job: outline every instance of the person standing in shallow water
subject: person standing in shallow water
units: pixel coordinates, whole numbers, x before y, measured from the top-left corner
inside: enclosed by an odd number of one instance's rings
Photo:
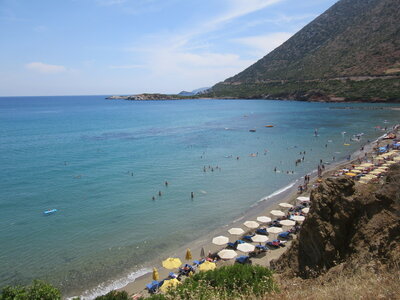
[[[194,197],[194,192],[191,192],[191,199],[195,198]]]
[[[159,191],[158,194],[160,197],[162,195],[161,191]]]
[[[165,181],[165,186],[168,187],[168,181]]]

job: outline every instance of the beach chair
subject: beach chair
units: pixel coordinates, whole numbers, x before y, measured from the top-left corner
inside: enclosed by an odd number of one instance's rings
[[[238,240],[233,243],[229,242],[228,244],[227,242],[227,248],[233,249],[235,250],[237,249],[237,245],[239,244],[246,243],[242,240]]]
[[[242,239],[248,241],[252,242],[252,237],[256,235],[254,234],[252,235],[246,235],[242,237]]]
[[[260,235],[268,235],[267,229],[265,228],[260,228],[256,230],[256,233]]]
[[[281,238],[288,240],[292,238],[292,236],[290,232],[288,231],[284,232],[282,232],[278,234],[278,237]]]
[[[249,256],[243,256],[245,255],[237,257],[235,261],[236,263],[245,264],[250,264],[252,263]]]
[[[266,252],[268,249],[266,246],[262,245],[256,245],[255,248],[262,252]]]
[[[162,285],[163,281],[157,281],[155,280],[150,283],[146,285],[146,288],[150,294],[152,294],[156,293],[161,285]]]

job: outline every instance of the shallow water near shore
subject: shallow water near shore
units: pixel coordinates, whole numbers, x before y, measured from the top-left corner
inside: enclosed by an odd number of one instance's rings
[[[220,226],[232,221],[261,199],[288,185],[315,168],[321,159],[328,163],[345,158],[366,143],[384,134],[375,126],[389,127],[399,122],[399,112],[377,104],[335,104],[250,100],[203,100],[138,102],[134,101],[106,101],[103,96],[75,96],[71,97],[34,97],[0,98],[0,160],[2,168],[0,175],[0,286],[19,283],[25,284],[36,278],[42,278],[55,284],[68,295],[77,295],[110,279],[130,276],[119,283],[132,280],[146,263]],[[43,216],[43,210],[57,208],[55,215]],[[364,133],[360,141],[350,141],[352,134]],[[304,161],[296,166],[294,162],[304,156]],[[350,106],[355,109],[331,109]],[[271,129],[264,125],[275,125]],[[313,135],[318,128],[318,136]]]

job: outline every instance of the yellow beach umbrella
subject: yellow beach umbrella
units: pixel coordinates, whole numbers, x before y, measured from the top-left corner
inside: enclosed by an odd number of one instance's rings
[[[214,270],[216,268],[216,264],[212,262],[206,261],[204,263],[200,264],[199,268],[197,268],[201,271],[205,271]]]
[[[159,274],[157,268],[154,267],[153,270],[152,276],[153,280],[157,280],[158,282],[159,278]]]
[[[350,173],[345,173],[345,175],[352,177],[358,176],[357,175],[357,174],[349,172]]]
[[[174,269],[180,267],[182,264],[181,260],[178,258],[168,258],[162,262],[163,267],[167,269]]]
[[[175,287],[180,284],[182,283],[175,278],[172,279],[168,280],[165,280],[160,289],[163,293],[165,293],[171,288]]]
[[[188,248],[186,252],[186,257],[185,255],[186,260],[192,260],[192,255],[190,249]]]

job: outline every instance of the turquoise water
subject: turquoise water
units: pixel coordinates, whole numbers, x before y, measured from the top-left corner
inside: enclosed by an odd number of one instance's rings
[[[352,104],[353,109],[330,109],[345,105],[335,104],[248,100],[204,100],[139,102],[127,101],[107,101],[101,96],[76,96],[72,97],[36,97],[0,98],[0,286],[19,283],[28,283],[34,278],[42,278],[57,284],[67,295],[78,294],[111,278],[118,278],[141,268],[145,263],[232,220],[262,198],[291,183],[316,167],[320,159],[326,162],[343,159],[363,144],[384,134],[374,126],[390,127],[399,122],[399,112],[387,109],[371,109],[385,105],[363,104]],[[342,146],[352,135],[364,132],[361,142],[350,142],[350,146]],[[50,216],[43,216],[43,210],[57,208],[58,212]],[[299,151],[306,151],[305,160],[296,167],[295,160],[302,157]],[[274,128],[264,128],[268,124],[275,124]],[[166,179],[169,183],[168,188],[163,184]],[[192,191],[195,195],[194,200],[189,196]],[[319,136],[313,136],[317,127]],[[294,174],[285,173],[293,170]]]

